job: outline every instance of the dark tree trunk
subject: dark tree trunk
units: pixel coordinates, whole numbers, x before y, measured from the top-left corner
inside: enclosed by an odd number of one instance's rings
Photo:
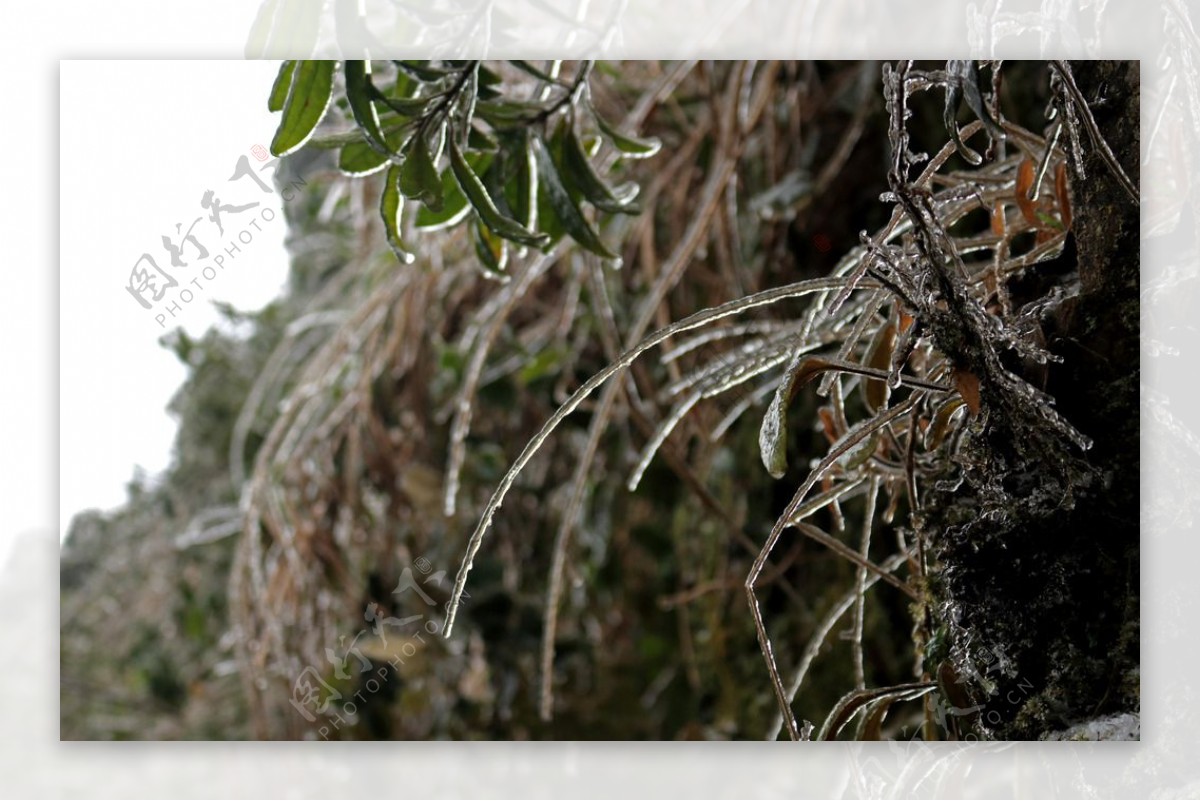
[[[1078,722],[1119,712],[1137,712],[1139,700],[1139,209],[1085,136],[1081,138],[1084,175],[1072,168],[1074,231],[1061,257],[1011,286],[1015,305],[1077,280],[1081,290],[1042,324],[1048,349],[1064,362],[1024,371],[1027,380],[1044,384],[1061,414],[1095,443],[1085,452],[1046,433],[1047,448],[1024,449],[1013,441],[1015,428],[993,413],[976,436],[962,487],[930,496],[924,529],[938,564],[931,587],[935,620],[952,644],[941,678],[958,684],[977,709],[970,717],[983,734],[1000,739],[1034,739]],[[1139,146],[1139,70],[1137,62],[1076,62],[1071,65],[1078,85],[1118,162],[1137,186]]]

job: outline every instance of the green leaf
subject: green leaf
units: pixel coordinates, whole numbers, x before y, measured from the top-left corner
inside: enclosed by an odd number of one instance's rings
[[[363,176],[375,173],[388,163],[389,157],[364,140],[361,140],[344,145],[339,154],[338,167],[343,173],[354,176]],[[401,125],[385,132],[385,141],[392,152],[396,152],[403,142],[409,126]]]
[[[380,210],[385,229],[386,238],[389,245],[401,263],[408,264],[413,262],[414,258],[410,250],[401,238],[400,229],[400,215],[402,207],[402,202],[399,189],[400,173],[401,168],[397,165],[392,165],[388,170],[381,195]]]
[[[637,184],[629,183],[616,192],[607,185],[594,170],[583,146],[570,123],[564,118],[560,123],[552,141],[555,147],[555,162],[563,176],[590,202],[599,209],[614,213],[637,214],[641,209],[633,202],[638,190]]]
[[[505,274],[508,258],[507,244],[505,240],[496,235],[483,224],[479,217],[475,216],[471,226],[475,251],[487,277],[507,281],[510,277]]]
[[[549,152],[549,144],[539,140],[539,146],[535,148],[538,170],[539,183],[544,189],[549,206],[565,231],[584,248],[606,259],[619,260],[619,257],[604,244],[596,231],[583,215],[579,207],[566,188]]]
[[[491,99],[501,96],[501,92],[497,89],[502,83],[502,79],[498,73],[481,63],[478,68],[477,77],[478,82],[477,91],[477,95],[479,99]]]
[[[760,428],[759,443],[761,459],[769,474],[776,479],[782,478],[787,472],[787,409],[791,399],[782,382],[764,416]]]
[[[337,62],[324,60],[306,61],[296,62],[292,83],[283,110],[283,116],[270,148],[273,155],[282,156],[293,152],[302,146],[312,135],[328,108],[332,95],[334,71]]]
[[[405,197],[422,202],[432,211],[440,211],[443,205],[442,182],[425,138],[419,131],[404,147],[404,158],[399,177],[399,187]]]
[[[363,133],[367,143],[382,153],[390,156],[392,152],[386,143],[372,99],[379,94],[370,79],[368,62],[361,60],[347,60],[344,67],[345,85],[346,96],[355,121]]]
[[[849,449],[836,463],[847,471],[851,471],[865,463],[877,450],[881,437],[880,432],[874,432],[862,442]]]
[[[771,403],[762,420],[759,436],[760,457],[769,474],[776,479],[783,478],[787,469],[787,441],[788,437],[787,418],[788,408],[800,388],[817,375],[831,367],[824,359],[803,356],[805,351],[801,350],[795,355],[782,376]]]
[[[394,61],[397,67],[415,77],[423,81],[437,81],[449,75],[454,74],[454,70],[449,70],[437,67],[432,67],[428,61]]]
[[[394,112],[403,117],[409,117],[416,118],[422,116],[429,109],[430,105],[439,95],[420,98],[387,95],[372,85],[369,90],[373,100],[384,103]]]
[[[514,219],[530,230],[536,230],[538,223],[538,186],[535,159],[531,149],[532,141],[527,129],[519,129],[514,132],[501,133],[503,168],[500,177],[503,188],[502,194]]]
[[[549,236],[552,243],[557,242],[566,234],[565,228],[556,213],[545,185],[542,181],[537,180],[536,189],[536,217],[538,230]],[[538,165],[536,155],[533,156],[536,177]]]
[[[296,60],[284,60],[282,64],[269,96],[268,107],[271,112],[278,112],[283,110],[292,81]]]
[[[472,169],[479,178],[488,196],[493,202],[498,212],[504,217],[511,219],[519,224],[517,217],[509,205],[505,191],[505,179],[504,170],[506,166],[504,159],[496,159],[487,170]]]
[[[424,206],[419,207],[415,220],[415,227],[428,230],[438,230],[452,226],[461,221],[471,208],[456,179],[452,170],[444,170],[441,177],[444,203],[441,211],[434,212]],[[493,159],[493,153],[468,153],[467,159],[477,174],[487,170]]]
[[[494,136],[487,132],[482,130],[473,125],[469,130],[468,135],[468,148],[472,150],[486,150],[493,151],[499,149],[499,143]]]
[[[541,80],[554,84],[562,85],[560,81],[555,78],[548,73],[536,67],[527,61],[521,60],[511,60],[508,62],[515,67]]]
[[[415,224],[417,228],[429,230],[438,230],[452,226],[460,222],[469,211],[470,207],[465,196],[459,187],[451,171],[446,169],[440,178],[443,195],[443,203],[441,209],[434,211],[425,206],[419,207],[415,220]]]
[[[539,103],[523,101],[501,100],[488,100],[480,99],[476,104],[475,113],[496,128],[514,127],[528,124],[535,120],[545,112],[545,107]]]
[[[1054,230],[1061,231],[1065,229],[1062,222],[1049,214],[1039,209],[1035,209],[1035,213],[1038,219],[1046,226]]]
[[[478,78],[480,87],[494,87],[502,84],[502,79],[500,75],[492,69],[482,63],[478,66]]]
[[[656,154],[661,149],[661,140],[655,137],[641,138],[623,134],[597,114],[593,115],[602,132],[611,140],[616,148],[627,158],[647,158]]]
[[[386,93],[388,97],[399,99],[409,99],[413,97],[422,84],[414,79],[406,73],[402,71],[397,71],[393,84],[388,89]]]
[[[514,220],[501,214],[477,175],[467,161],[454,139],[450,136],[449,143],[450,165],[459,184],[470,203],[490,230],[500,237],[522,244],[540,247],[547,243],[548,237],[529,230]]]

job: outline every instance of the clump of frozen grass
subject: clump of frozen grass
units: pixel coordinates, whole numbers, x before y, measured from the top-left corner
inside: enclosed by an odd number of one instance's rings
[[[543,426],[501,480],[470,539],[449,606],[445,634],[451,632],[475,555],[516,477],[562,422],[593,392],[659,343],[760,306],[806,295],[813,298],[806,314],[770,325],[745,323],[704,331],[663,354],[664,363],[719,339],[754,336],[678,378],[667,392],[677,400],[647,444],[628,481],[632,490],[670,433],[695,405],[785,366],[763,419],[759,442],[765,467],[777,479],[787,472],[788,405],[805,384],[820,375],[819,393],[828,401],[819,414],[831,448],[813,467],[772,529],[744,584],[783,724],[793,739],[807,738],[811,725],[801,727],[789,710],[810,662],[839,616],[854,608],[855,690],[835,709],[821,734],[832,737],[860,710],[877,730],[891,702],[921,698],[933,688],[928,676],[914,684],[868,691],[864,685],[861,650],[863,602],[869,587],[904,563],[911,569],[907,590],[921,585],[926,568],[922,541],[897,537],[898,551],[879,565],[867,558],[880,490],[892,501],[879,522],[892,522],[899,497],[905,496],[910,516],[920,512],[922,485],[955,455],[968,421],[1004,407],[1004,398],[1015,398],[1038,423],[1084,450],[1091,442],[1053,409],[1053,400],[1002,366],[999,354],[1008,348],[1041,363],[1053,358],[1029,337],[1028,314],[1019,320],[1007,306],[1006,280],[1058,255],[1070,223],[1069,192],[1063,183],[1065,152],[1059,144],[1060,123],[1052,123],[1049,139],[1004,120],[994,97],[983,97],[974,62],[951,62],[946,71],[918,72],[905,62],[884,68],[883,78],[893,156],[886,199],[895,206],[888,224],[846,255],[831,277],[767,290],[695,314],[647,336],[582,385]],[[756,593],[756,584],[777,542],[788,527],[797,529],[857,564],[855,587],[813,638],[795,679],[784,687]],[[931,89],[944,90],[948,143],[931,158],[911,152],[908,131],[910,94]],[[836,511],[860,487],[867,487],[863,539],[857,552],[805,520],[824,507]],[[1056,63],[1054,73],[1069,100],[1066,127],[1073,138],[1080,127],[1092,137],[1065,66]],[[968,213],[985,209],[990,223],[985,230],[949,233]],[[978,119],[959,129],[954,112],[963,96]],[[733,408],[740,415],[768,394],[762,386]],[[973,167],[968,171],[941,172],[956,152]],[[986,158],[965,144],[980,133],[987,134]],[[942,351],[943,342],[970,342],[975,350]],[[1036,246],[1016,252],[1015,240],[1032,233]],[[1039,192],[1050,174],[1058,176],[1055,192]],[[1067,296],[1061,292],[1036,310],[1041,314]],[[861,406],[869,414],[853,422],[849,416]],[[848,396],[860,391],[863,403],[850,406]],[[811,502],[807,496],[820,484],[824,491]]]

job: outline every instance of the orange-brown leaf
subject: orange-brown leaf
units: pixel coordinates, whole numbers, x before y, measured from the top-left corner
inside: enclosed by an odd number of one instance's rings
[[[1055,187],[1060,217],[1064,230],[1070,230],[1073,217],[1070,196],[1066,164],[1061,162],[1056,168],[1055,177]]]
[[[978,414],[980,407],[980,383],[978,377],[970,371],[955,369],[954,374],[955,387],[965,402],[972,415]]]
[[[896,324],[889,323],[879,330],[872,342],[865,361],[865,366],[886,371],[891,364],[892,354],[896,338]],[[866,379],[862,385],[865,400],[870,410],[874,411],[882,408],[886,405],[890,392],[885,380],[877,379]]]
[[[991,229],[992,233],[998,236],[1004,236],[1006,229],[1006,223],[1003,204],[998,202],[992,207],[991,218]]]
[[[1015,192],[1015,199],[1023,217],[1032,227],[1039,228],[1043,226],[1037,215],[1035,205],[1029,195],[1034,183],[1035,175],[1035,163],[1029,159],[1024,159],[1019,166]]]

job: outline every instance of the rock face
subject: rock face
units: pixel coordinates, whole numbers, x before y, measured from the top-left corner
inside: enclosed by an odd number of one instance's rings
[[[1057,411],[1095,442],[1086,453],[1047,435],[1045,446],[1032,449],[1012,440],[1012,429],[996,418],[984,423],[963,466],[964,483],[955,491],[933,496],[924,528],[939,564],[931,589],[938,622],[950,635],[953,676],[969,690],[980,734],[1000,739],[1035,739],[1079,722],[1138,710],[1139,598],[1139,209],[1085,136],[1079,138],[1084,174],[1073,168],[1074,217],[1072,242],[1040,278],[1010,288],[1028,301],[1077,280],[1081,290],[1044,323],[1048,350],[1064,359],[1046,373],[1046,391],[1055,398]],[[1137,62],[1083,62],[1072,64],[1076,80],[1116,158],[1136,185],[1139,147],[1139,75]]]

